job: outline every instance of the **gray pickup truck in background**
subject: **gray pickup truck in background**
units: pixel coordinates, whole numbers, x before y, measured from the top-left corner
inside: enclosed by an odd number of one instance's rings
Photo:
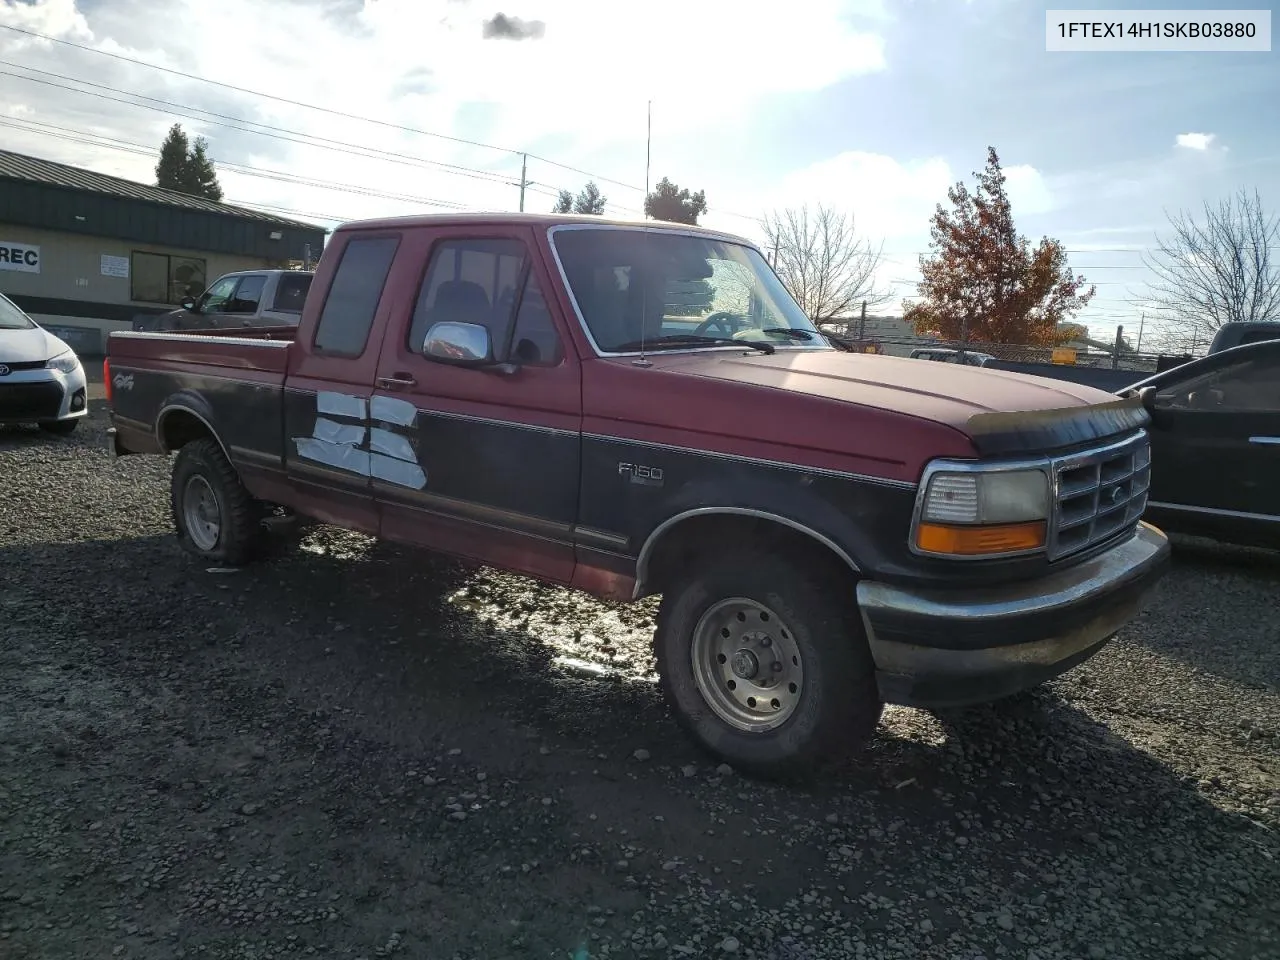
[[[133,329],[142,331],[189,330],[216,328],[297,325],[314,273],[310,271],[288,270],[252,270],[229,273],[218,278],[197,298],[184,300],[180,309],[148,317],[139,317],[134,321]]]

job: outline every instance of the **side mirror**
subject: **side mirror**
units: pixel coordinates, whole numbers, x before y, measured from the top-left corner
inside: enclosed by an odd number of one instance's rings
[[[423,347],[424,355],[441,362],[462,366],[478,367],[493,363],[492,343],[489,331],[484,325],[470,323],[446,321],[434,324],[426,334]]]
[[[196,307],[196,302],[194,298],[186,297],[180,301],[180,306],[185,310],[194,312]]]

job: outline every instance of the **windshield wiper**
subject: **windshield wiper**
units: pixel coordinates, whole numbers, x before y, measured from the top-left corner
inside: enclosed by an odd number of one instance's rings
[[[809,341],[813,339],[814,335],[812,331],[803,328],[785,327],[772,327],[762,329],[760,332],[767,334],[775,334],[784,335],[796,340]]]
[[[726,345],[749,348],[770,355],[776,351],[773,344],[718,337],[707,337],[689,334],[674,334],[647,339],[643,341],[632,341],[612,347],[614,351],[640,350],[652,347],[691,345],[690,344]]]

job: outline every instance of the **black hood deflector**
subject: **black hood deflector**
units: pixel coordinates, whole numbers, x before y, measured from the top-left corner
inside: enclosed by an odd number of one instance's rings
[[[1140,398],[1134,397],[1105,403],[1017,413],[993,412],[977,414],[967,420],[965,428],[980,456],[1004,456],[1045,452],[1093,442],[1129,433],[1150,423],[1150,417]]]

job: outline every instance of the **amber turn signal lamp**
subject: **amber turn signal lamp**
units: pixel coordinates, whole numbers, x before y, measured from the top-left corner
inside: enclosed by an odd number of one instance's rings
[[[1046,524],[1043,520],[1023,523],[986,525],[949,525],[922,523],[918,526],[916,542],[919,549],[937,554],[960,556],[977,556],[1028,551],[1042,548],[1046,541]]]

